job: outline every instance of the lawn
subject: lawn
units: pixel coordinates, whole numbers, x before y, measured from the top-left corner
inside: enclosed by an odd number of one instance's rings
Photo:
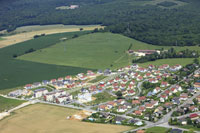
[[[102,75],[99,76],[94,79],[88,82],[92,83],[95,83],[104,79],[106,76]]]
[[[131,127],[114,125],[104,124],[99,124],[83,122],[75,120],[67,120],[66,117],[74,114],[80,112],[77,110],[66,108],[61,107],[42,104],[34,104],[36,105],[31,105],[18,110],[12,115],[0,121],[0,133],[8,133],[12,132],[27,133],[58,133],[64,133],[68,132],[73,133],[99,133],[103,132],[108,133],[113,133],[125,131],[131,129]]]
[[[192,58],[177,58],[175,59],[162,59],[154,61],[143,63],[139,64],[140,66],[145,67],[149,65],[149,64],[158,65],[156,66],[164,64],[169,64],[171,66],[178,64],[182,65],[183,66],[188,65],[186,64],[192,63],[194,59]]]
[[[25,102],[26,101],[11,99],[2,97],[1,95],[0,97],[0,112],[4,112],[3,111],[11,109]]]
[[[87,103],[87,105],[93,105],[103,103],[105,102],[114,100],[116,97],[113,96],[106,92],[101,92],[103,93],[99,93],[92,96],[97,99],[94,100],[94,101]]]
[[[190,129],[192,129],[196,131],[200,131],[200,128],[192,126],[193,125],[186,125],[182,126],[178,126],[181,128]]]
[[[169,129],[162,127],[151,127],[153,128],[149,128],[145,130],[145,133],[167,133],[165,132]]]

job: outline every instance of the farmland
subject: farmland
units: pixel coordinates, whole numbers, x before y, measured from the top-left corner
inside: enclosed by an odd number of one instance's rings
[[[6,110],[8,110],[19,105],[23,103],[25,101],[20,100],[16,100],[2,97],[1,95],[0,97],[0,112],[2,112]]]
[[[0,48],[4,47],[18,43],[26,41],[32,39],[35,35],[46,34],[46,35],[60,33],[68,32],[72,32],[79,31],[81,27],[84,30],[92,30],[96,28],[100,28],[102,26],[95,25],[83,26],[67,25],[69,26],[59,25],[48,25],[46,26],[26,26],[18,28],[14,31],[10,33],[9,34],[8,36],[4,36],[2,39],[5,39],[0,42]],[[0,39],[1,40],[1,37]]]
[[[37,104],[35,105],[28,106],[19,110],[15,111],[14,115],[12,115],[4,119],[4,120],[0,121],[0,133],[6,133],[13,132],[13,131],[25,133],[30,132],[28,133],[43,132],[57,133],[72,132],[78,132],[83,133],[81,132],[94,133],[105,132],[109,133],[113,133],[125,131],[130,129],[130,127],[122,126],[111,125],[99,124],[87,123],[74,120],[67,120],[66,117],[74,114],[80,111],[72,109],[53,106],[52,106],[41,104]]]
[[[154,61],[143,63],[142,63],[139,65],[144,67],[148,66],[149,64],[158,65],[156,66],[163,64],[169,64],[171,66],[178,64],[179,64],[183,66],[184,66],[193,62],[194,59],[192,58],[177,58],[175,59],[162,59]]]
[[[24,52],[32,48],[36,50],[47,47],[53,45],[58,42],[60,42],[60,39],[65,37],[69,39],[73,37],[75,33],[76,34],[79,35],[88,33],[84,31],[82,32],[77,32],[63,33],[41,37],[34,39],[21,43],[0,49],[0,59],[1,63],[0,68],[1,69],[0,74],[0,85],[1,83],[0,89],[15,88],[13,87],[21,86],[28,83],[32,83],[37,81],[41,81],[45,79],[57,78],[61,76],[72,75],[74,75],[80,72],[86,72],[88,69],[76,67],[61,66],[39,63],[27,61],[18,60],[14,58],[13,57],[14,53],[16,55],[21,55],[26,53]]]
[[[109,68],[114,69],[128,65],[132,63],[133,56],[129,56],[126,52],[131,44],[133,44],[131,49],[135,50],[144,49],[162,49],[160,48],[168,49],[172,47],[166,46],[157,46],[144,43],[124,36],[118,34],[106,33],[95,33],[86,35],[73,39],[65,41],[44,49],[28,54],[19,57],[18,59],[30,61],[43,63],[60,65],[67,66],[81,67],[85,68],[98,69],[102,69]],[[198,46],[193,46],[191,47],[173,47],[178,51],[185,49],[198,50],[200,49]],[[185,64],[191,59],[186,59],[186,62],[182,62]]]

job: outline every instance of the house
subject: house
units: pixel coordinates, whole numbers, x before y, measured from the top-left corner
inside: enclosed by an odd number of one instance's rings
[[[37,98],[41,97],[49,92],[48,91],[46,88],[40,88],[42,89],[38,89],[34,91],[34,97]]]
[[[166,87],[170,85],[166,82],[162,81],[161,83],[161,87]]]
[[[175,88],[172,88],[170,89],[172,93],[177,93],[179,91]]]
[[[189,109],[189,110],[193,112],[197,112],[198,110],[198,108],[194,106],[190,106]]]
[[[145,130],[137,130],[136,133],[145,133]]]
[[[44,96],[44,100],[49,102],[53,102],[55,97],[56,92],[49,92],[51,93],[46,93]]]
[[[89,70],[87,72],[87,76],[91,77],[95,77],[95,73],[93,71]]]
[[[136,112],[135,110],[133,114],[135,115],[139,115],[139,116],[143,115],[142,111],[136,110]]]
[[[43,80],[42,83],[42,85],[48,85],[50,82],[47,80]]]
[[[132,104],[127,102],[124,103],[124,104],[128,109],[132,108]]]
[[[128,85],[128,89],[133,89],[134,87],[134,85],[130,84]]]
[[[123,105],[121,106],[119,106],[117,110],[117,112],[126,112],[127,111],[127,107]]]
[[[187,93],[183,93],[181,94],[180,95],[180,101],[184,101],[188,99],[188,94]]]
[[[151,73],[147,73],[143,76],[146,78],[151,77],[153,75]]]
[[[58,81],[55,79],[51,79],[53,80],[50,80],[51,85],[52,84]]]
[[[118,105],[117,104],[117,103],[113,101],[111,101],[107,103],[108,108],[110,109]]]
[[[180,104],[180,100],[179,99],[181,98],[177,97],[173,97],[172,102],[173,104],[178,105]]]
[[[92,101],[92,94],[90,93],[86,93],[82,94],[78,94],[78,100],[80,103],[84,103]]]
[[[59,77],[57,81],[63,82],[61,81],[65,80],[61,77],[60,78]]]
[[[199,104],[200,102],[200,95],[196,97],[196,98]]]
[[[150,103],[154,105],[152,106],[158,106],[159,102],[157,101],[151,100]]]
[[[130,83],[130,85],[135,85],[135,80],[132,80]]]
[[[139,111],[143,111],[141,112],[145,111],[146,111],[146,110],[145,106],[140,106],[139,109]]]
[[[138,76],[137,79],[137,81],[139,81],[143,80],[143,77],[142,76]]]
[[[99,105],[98,108],[99,111],[104,111],[108,109],[107,105]]]
[[[156,87],[153,91],[154,94],[156,94],[160,92],[161,90],[161,88],[160,87]]]
[[[40,82],[36,82],[34,83],[33,83],[32,87],[36,88],[41,86],[41,83]]]
[[[58,96],[56,99],[56,102],[59,103],[61,103],[72,100],[72,95],[60,95],[62,96]]]
[[[167,90],[163,92],[166,93],[164,94],[171,96],[173,94],[169,91],[171,90]]]
[[[195,120],[199,118],[199,115],[195,113],[193,114],[192,114],[189,116],[191,120]]]
[[[141,96],[140,98],[139,96],[139,101],[145,101],[146,100],[146,96]]]
[[[150,81],[148,82],[153,83],[158,83],[158,80],[154,78],[152,78],[148,80]]]
[[[26,84],[24,88],[27,89],[32,89],[32,84],[27,84],[27,86]]]
[[[118,105],[122,105],[126,102],[125,101],[124,99],[121,99],[117,100],[117,102]]]
[[[187,125],[187,119],[185,117],[181,117],[183,118],[178,119],[178,122],[182,124],[183,125]]]
[[[134,124],[137,126],[142,126],[143,125],[142,121],[139,121]]]
[[[15,97],[17,97],[23,95],[23,90],[19,89],[20,90],[16,90],[9,93],[8,96]]]
[[[140,101],[138,100],[132,100],[132,104],[135,105],[141,104],[140,103]]]
[[[152,109],[154,106],[154,104],[150,103],[146,103],[145,106],[147,109]]]
[[[115,122],[116,124],[120,124],[125,120],[127,120],[125,118],[118,116],[115,117]]]
[[[161,102],[165,102],[166,99],[167,101],[168,97],[168,96],[163,94],[162,96],[161,94],[160,101]]]
[[[135,95],[135,92],[132,88],[130,91],[129,89],[127,95],[131,96]]]
[[[194,84],[194,88],[200,90],[200,82],[195,82]]]

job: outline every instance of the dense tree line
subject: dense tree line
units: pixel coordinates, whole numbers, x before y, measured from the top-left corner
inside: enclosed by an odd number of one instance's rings
[[[152,44],[157,45],[177,45],[181,46],[190,45],[200,45],[200,7],[200,0],[176,0],[179,1],[186,2],[185,6],[181,6],[176,8],[160,8],[161,6],[166,7],[170,7],[177,4],[169,3],[162,3],[155,5],[151,5],[137,4],[137,0],[55,0],[7,0],[5,1],[0,1],[0,30],[8,29],[8,31],[12,31],[17,27],[27,25],[32,25],[61,24],[66,24],[70,25],[74,24],[78,25],[99,24],[107,26],[106,31],[110,31],[114,33],[120,33],[133,38]],[[72,4],[78,4],[80,8],[73,10],[56,10],[56,7],[67,5],[71,5]],[[146,2],[152,0],[141,0],[139,1],[141,4],[141,1]]]
[[[131,62],[136,63],[142,63],[146,62],[153,61],[160,59],[175,58],[198,58],[199,56],[199,55],[198,51],[194,51],[186,49],[187,50],[179,51],[178,52],[173,48],[172,48],[167,51],[161,51],[161,53],[160,54],[156,53],[150,55],[144,56],[138,59],[135,59]]]

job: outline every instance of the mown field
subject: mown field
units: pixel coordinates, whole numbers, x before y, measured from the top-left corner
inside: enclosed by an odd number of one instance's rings
[[[162,59],[154,61],[144,63],[138,64],[141,66],[145,67],[149,65],[149,64],[158,65],[156,66],[164,64],[169,64],[171,66],[178,64],[182,65],[183,66],[184,66],[193,62],[194,59],[192,58],[178,58],[174,59]]]
[[[73,37],[75,33],[76,34],[79,35],[87,33],[88,32],[72,32],[68,33],[64,33],[46,36],[35,39],[14,45],[10,46],[0,49],[0,63],[1,61],[0,70],[0,89],[4,89],[11,88],[24,85],[24,84],[31,83],[38,81],[41,81],[45,79],[57,78],[63,76],[69,75],[73,75],[81,72],[85,72],[89,69],[85,68],[75,67],[65,66],[51,65],[47,64],[28,61],[14,59],[13,56],[14,54],[19,55],[25,54],[25,51],[27,51],[32,48],[36,50],[43,48],[48,47],[55,44],[59,42],[61,38],[66,37],[69,39]]]
[[[168,129],[163,127],[151,127],[153,128],[149,128],[145,130],[145,133],[166,133]]]
[[[26,101],[11,99],[2,97],[1,95],[0,98],[0,112],[6,111],[19,105],[25,102]]]
[[[108,133],[117,133],[131,129],[131,127],[105,124],[99,124],[82,122],[74,120],[67,120],[66,117],[78,113],[79,111],[77,110],[66,108],[56,106],[52,106],[43,104],[35,104],[37,105],[33,105],[25,107],[14,112],[14,114],[0,121],[0,133],[20,132],[21,133],[64,133],[68,132],[73,133],[103,133],[101,132]]]
[[[161,48],[168,49],[172,47],[168,46],[161,46],[151,45],[132,39],[118,34],[106,33],[95,33],[81,36],[77,38],[65,41],[44,49],[28,54],[19,57],[18,59],[30,61],[43,63],[60,65],[67,66],[71,66],[87,68],[96,69],[102,69],[109,68],[114,69],[128,65],[130,65],[134,57],[127,54],[126,52],[129,48],[131,43],[132,45],[131,49],[135,50],[144,49],[163,49]],[[192,59],[183,59],[174,61],[168,60],[164,60],[156,61],[155,64],[161,64],[166,62],[173,65],[176,62],[184,65],[191,62]],[[200,50],[199,46],[193,46],[191,47],[173,47],[178,51],[186,49],[195,50]],[[145,65],[149,63],[143,64]]]

